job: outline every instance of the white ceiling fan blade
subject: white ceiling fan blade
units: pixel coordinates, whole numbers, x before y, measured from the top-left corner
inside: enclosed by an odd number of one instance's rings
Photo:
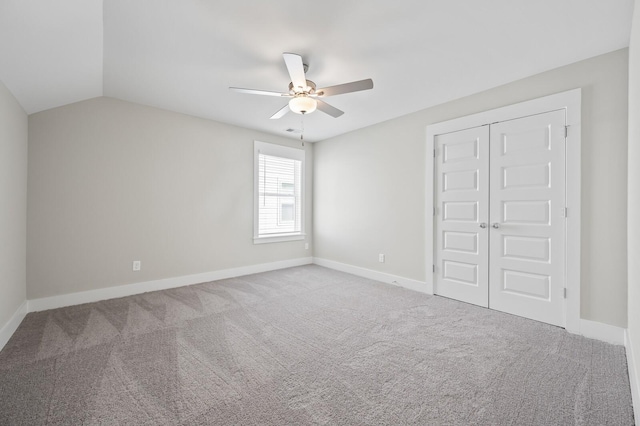
[[[281,97],[290,97],[292,96],[288,93],[284,93],[269,91],[250,89],[234,87],[229,87],[229,89],[240,93],[260,95],[274,96]]]
[[[316,94],[319,96],[331,96],[360,91],[372,89],[373,87],[373,83],[372,79],[366,79],[364,80],[356,81],[352,82],[328,87],[316,90]]]
[[[278,119],[284,116],[289,110],[289,105],[287,104],[270,117],[270,119]]]
[[[302,57],[299,55],[291,53],[283,53],[283,57],[293,84],[294,89],[299,88],[303,89],[307,86],[306,79]]]
[[[344,112],[322,101],[323,100],[316,99],[317,105],[317,109],[335,118],[336,118],[344,114]]]

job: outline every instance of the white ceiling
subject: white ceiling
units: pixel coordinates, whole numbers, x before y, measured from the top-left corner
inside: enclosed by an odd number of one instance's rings
[[[628,46],[633,0],[381,0],[356,1],[334,0],[235,0],[0,0],[0,78],[29,113],[103,95],[281,135],[289,135],[284,129],[301,127],[301,116],[291,113],[276,121],[268,118],[286,103],[286,99],[240,94],[227,89],[234,86],[285,92],[290,81],[282,57],[283,52],[299,53],[310,66],[307,77],[323,87],[372,77],[374,90],[326,98],[328,103],[346,112],[336,120],[318,111],[304,118],[305,140],[321,140],[477,92],[550,69]]]

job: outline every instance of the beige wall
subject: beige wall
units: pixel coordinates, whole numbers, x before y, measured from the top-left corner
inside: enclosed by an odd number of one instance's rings
[[[12,316],[26,299],[26,226],[27,204],[27,170],[28,120],[26,114],[13,96],[1,81],[0,84],[0,244],[0,329],[2,329]]]
[[[635,0],[632,29],[629,53],[629,108],[628,187],[628,285],[628,329],[632,346],[632,351],[635,356],[633,363],[636,369],[635,384],[640,383],[640,358],[640,301],[640,178],[640,0]]]
[[[422,281],[426,280],[426,264],[432,264],[425,257],[425,222],[432,217],[425,214],[425,165],[427,160],[425,130],[427,125],[576,88],[582,88],[582,252],[581,317],[625,328],[627,319],[626,203],[627,193],[627,97],[628,49],[623,49],[518,81],[471,96],[421,111],[318,143],[314,153],[314,256]],[[377,263],[378,253],[386,253],[386,264]]]
[[[215,122],[107,98],[97,98],[31,115],[29,119],[28,242],[27,269],[28,298],[31,299],[158,279],[311,256],[311,250],[304,250],[304,241],[253,245],[253,143],[254,139],[300,147],[298,142]],[[312,145],[307,143],[307,189],[312,187]],[[311,231],[311,196],[306,199],[306,228]],[[142,261],[142,271],[133,273],[131,265],[134,260]]]

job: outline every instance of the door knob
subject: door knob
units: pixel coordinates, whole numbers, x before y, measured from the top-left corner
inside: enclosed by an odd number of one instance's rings
[[[487,223],[480,223],[480,228],[487,228]]]
[[[492,224],[492,226],[494,229],[498,229],[500,226],[500,224],[496,222]]]

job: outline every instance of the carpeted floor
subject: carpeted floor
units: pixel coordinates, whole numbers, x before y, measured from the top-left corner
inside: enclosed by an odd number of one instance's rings
[[[301,425],[309,424],[354,425],[627,425],[634,424],[624,348],[569,334],[562,329],[443,298],[425,295],[317,266],[305,266],[78,306],[29,314],[0,355],[0,425],[70,424]]]

